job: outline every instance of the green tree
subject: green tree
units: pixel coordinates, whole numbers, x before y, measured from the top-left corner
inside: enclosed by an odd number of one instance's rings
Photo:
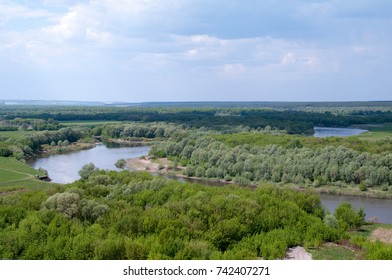
[[[351,204],[347,202],[342,202],[336,209],[334,214],[338,222],[339,227],[344,230],[351,229],[356,229],[360,228],[361,225],[363,225],[365,218],[365,214],[363,209],[361,208],[357,211],[353,208]]]
[[[93,163],[89,163],[89,164],[84,165],[79,172],[79,174],[82,180],[87,180],[93,172],[97,170],[97,169]]]
[[[115,164],[116,167],[120,169],[123,169],[125,167],[125,163],[126,163],[125,159],[119,159]]]

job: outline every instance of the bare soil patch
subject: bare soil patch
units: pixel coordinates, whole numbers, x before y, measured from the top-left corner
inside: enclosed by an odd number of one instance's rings
[[[149,157],[144,157],[140,158],[135,158],[127,159],[126,162],[126,167],[129,169],[137,171],[147,171],[152,173],[165,174],[172,170],[172,163],[166,158],[161,158],[156,160],[156,162],[152,161],[153,160]],[[185,169],[184,167],[179,167],[178,166],[177,171],[181,171]]]
[[[147,170],[151,172],[158,172],[158,164],[153,162],[149,159],[148,158],[144,159],[140,158],[132,158],[126,160],[126,167],[132,170],[139,171],[145,171]]]
[[[371,235],[370,240],[374,240],[372,241],[378,240],[385,243],[392,244],[392,229],[381,228],[381,227],[374,230]]]
[[[290,248],[288,249],[285,260],[312,260],[312,254],[308,253],[303,247],[297,246],[298,247]]]

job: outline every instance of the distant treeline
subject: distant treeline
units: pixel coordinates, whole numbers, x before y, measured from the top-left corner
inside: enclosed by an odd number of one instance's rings
[[[271,135],[259,137],[259,139],[266,139],[265,143],[259,143],[245,140],[241,144],[241,139],[251,138],[257,138],[258,133],[222,135],[217,134],[205,135],[196,132],[192,132],[181,138],[172,138],[167,141],[153,145],[150,154],[159,157],[168,157],[186,166],[185,175],[210,178],[224,179],[228,181],[233,180],[238,183],[245,184],[252,182],[268,181],[312,185],[317,187],[331,183],[359,184],[362,190],[381,185],[386,192],[392,184],[392,157],[389,151],[391,147],[391,141],[384,142],[386,151],[375,154],[366,152],[359,152],[341,145],[328,145],[328,140],[322,140],[318,143],[318,138],[310,143],[304,138],[296,138],[282,135],[276,136]],[[225,143],[231,143],[230,147]],[[363,144],[362,149],[367,147]],[[376,143],[371,143],[370,147]]]
[[[279,102],[269,101],[207,101],[181,102],[143,102],[139,103],[121,102],[106,103],[100,102],[89,102],[67,101],[11,101],[15,105],[6,105],[6,101],[0,100],[0,107],[23,107],[28,108],[32,106],[50,107],[54,106],[63,107],[69,106],[114,107],[148,108],[262,108],[285,109],[301,110],[305,109],[318,108],[324,109],[327,108],[334,109],[341,108],[346,109],[367,108],[373,110],[391,110],[392,105],[392,101],[347,101],[341,102],[337,101],[325,102],[291,102],[283,101]]]
[[[18,159],[23,159],[27,157],[31,156],[42,150],[42,145],[56,143],[66,141],[72,143],[77,141],[83,138],[89,137],[90,133],[87,129],[83,128],[63,128],[53,131],[48,131],[28,132],[21,138],[15,138],[5,139],[4,141],[0,141],[0,156],[13,156]]]
[[[26,119],[20,118],[16,118],[14,119],[5,119],[1,121],[0,122],[0,131],[6,131],[29,130],[39,131],[50,130],[57,130],[61,128],[62,126],[56,121],[52,119],[46,119],[48,120],[40,119],[32,119],[28,118]]]
[[[8,107],[0,107],[0,118],[8,120],[19,118],[51,119],[59,121],[99,120],[116,121],[159,122],[168,122],[177,124],[181,124],[187,127],[192,127],[199,128],[203,127],[217,129],[228,124],[232,126],[247,126],[253,129],[262,128],[269,126],[280,130],[284,130],[291,134],[313,134],[313,126],[323,126],[344,127],[356,124],[364,124],[392,122],[392,111],[371,110],[365,111],[351,111],[338,114],[333,114],[330,112],[319,112],[315,111],[309,112],[298,110],[247,109],[241,109],[219,108],[212,109],[204,108],[193,109],[163,108],[127,108],[105,107],[17,107],[11,109]]]

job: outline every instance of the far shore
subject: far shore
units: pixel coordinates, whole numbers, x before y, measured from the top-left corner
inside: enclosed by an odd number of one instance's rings
[[[216,179],[196,177],[188,177],[182,173],[187,167],[179,166],[173,171],[173,162],[172,162],[166,158],[153,159],[149,156],[142,156],[144,157],[127,159],[125,166],[127,169],[137,171],[146,171],[154,174],[181,179],[182,178],[186,180],[198,182],[208,182],[212,184],[223,185],[227,184],[228,185],[239,184],[232,181],[228,181],[221,179]],[[339,188],[330,186],[312,187],[301,186],[294,184],[286,184],[272,183],[270,184],[275,184],[280,187],[300,191],[304,191],[309,190],[318,193],[362,197],[386,199],[391,199],[392,195],[379,191],[370,191],[362,192],[354,188]],[[256,187],[257,183],[253,183],[248,187]]]
[[[56,146],[47,145],[43,145],[43,151],[39,154],[40,156],[44,155],[48,155],[61,154],[90,149],[91,149],[93,148],[102,143],[98,142],[86,142],[88,143],[80,142],[74,142],[76,143],[71,143],[67,145],[61,146],[56,145]]]

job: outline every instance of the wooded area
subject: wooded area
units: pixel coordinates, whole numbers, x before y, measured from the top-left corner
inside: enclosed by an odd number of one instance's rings
[[[319,196],[314,190],[341,189],[343,193],[355,188],[357,194],[391,197],[392,187],[392,140],[388,124],[392,122],[391,104],[381,102],[369,103],[321,103],[284,103],[274,103],[220,104],[213,109],[209,102],[198,108],[190,104],[175,104],[170,107],[160,107],[153,103],[146,107],[104,107],[0,106],[0,149],[2,177],[13,183],[9,185],[0,184],[0,259],[283,259],[288,248],[299,246],[316,249],[328,242],[347,244],[357,251],[358,258],[371,259],[392,259],[392,246],[381,242],[374,242],[359,234],[365,222],[365,214],[362,209],[355,209],[348,203],[342,204],[331,214],[321,205]],[[34,170],[23,163],[31,157],[46,153],[62,153],[87,147],[76,145],[84,142],[94,146],[97,141],[113,141],[123,143],[147,143],[152,146],[150,152],[151,161],[169,160],[171,173],[231,183],[220,187],[178,182],[144,172],[98,170],[93,164],[85,165],[80,172],[81,180],[65,185],[35,181]],[[312,138],[314,126],[346,127],[353,125],[366,125],[384,133],[375,137],[372,131],[366,136]],[[116,164],[124,168],[127,162],[123,159]],[[36,174],[45,174],[44,169]]]

